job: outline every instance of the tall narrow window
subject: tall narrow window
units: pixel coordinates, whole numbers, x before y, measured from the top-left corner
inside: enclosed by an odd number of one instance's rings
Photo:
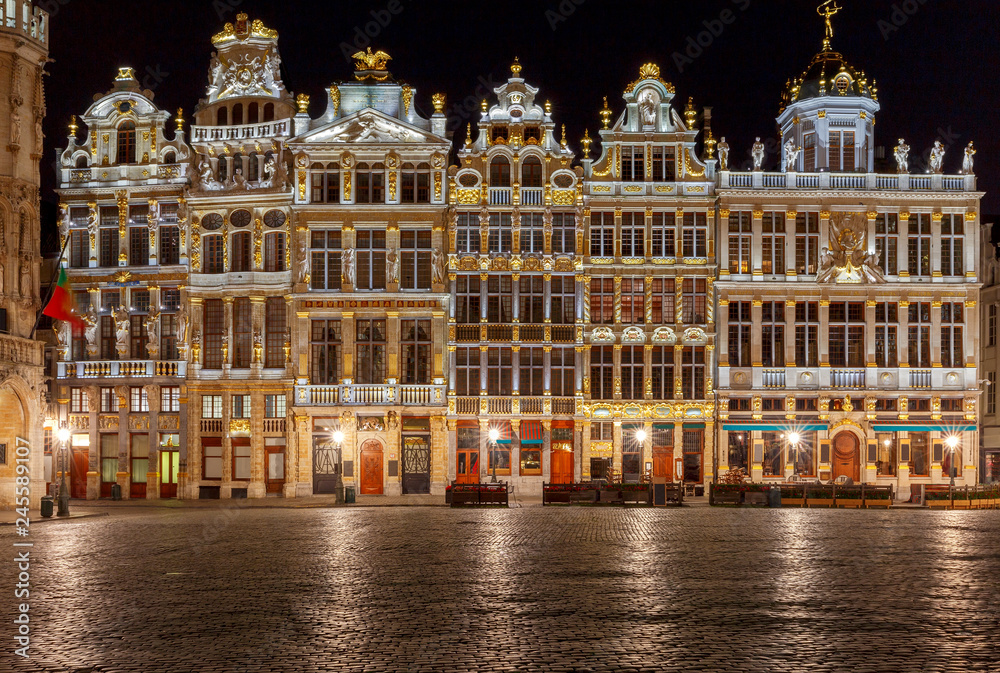
[[[643,386],[644,376],[644,346],[623,346],[621,354],[622,400],[639,400],[644,398]]]
[[[910,276],[931,276],[930,258],[931,248],[931,219],[929,214],[912,214],[909,223],[908,250],[908,269]]]
[[[111,267],[118,266],[119,252],[119,230],[116,223],[114,227],[100,227],[100,266],[105,267]]]
[[[576,282],[574,276],[552,276],[550,288],[550,318],[552,323],[570,325],[575,323],[576,313]]]
[[[590,312],[591,322],[595,324],[614,324],[614,279],[609,277],[595,277],[591,279],[590,298]]]
[[[704,437],[704,429],[689,429],[685,428],[682,435],[683,469],[683,477],[685,482],[702,482],[702,460]]]
[[[910,367],[931,367],[930,333],[931,327],[930,302],[910,302],[908,310],[908,358]]]
[[[622,257],[641,258],[645,256],[645,214],[642,212],[626,212],[622,214],[622,223],[621,234],[622,246],[621,253]]]
[[[401,232],[400,257],[401,269],[399,279],[401,289],[422,290],[429,290],[431,286],[431,234],[430,230],[415,231],[409,230]]]
[[[487,391],[489,395],[500,396],[510,395],[512,391],[512,352],[509,348],[490,348],[487,352]]]
[[[540,211],[535,213],[522,213],[521,217],[520,232],[520,247],[522,253],[538,253],[540,254],[544,252],[544,216]]]
[[[174,225],[161,225],[158,234],[159,250],[158,263],[165,266],[179,264],[179,252],[180,248],[179,241],[179,227]]]
[[[131,357],[138,359],[145,359],[149,357],[147,349],[148,339],[146,321],[149,311],[149,289],[132,289],[131,293],[131,306],[129,320],[130,324],[129,335]]]
[[[136,124],[130,121],[126,121],[117,126],[117,144],[116,163],[121,164],[132,164],[136,163]]]
[[[683,399],[690,400],[702,400],[705,395],[705,373],[706,369],[705,352],[704,347],[685,347],[682,352],[682,389]]]
[[[286,253],[286,237],[284,232],[269,232],[264,237],[264,271],[269,272],[278,272],[285,271]]]
[[[458,347],[456,351],[456,377],[455,386],[456,394],[460,396],[479,396],[481,388],[481,374],[480,351],[478,347]]]
[[[590,354],[590,368],[591,398],[609,400],[614,398],[614,385],[615,371],[613,357],[613,346],[592,346]]]
[[[310,345],[311,349],[310,380],[313,384],[336,384],[340,382],[342,345],[341,326],[341,320],[312,320],[311,325],[311,332]]]
[[[574,213],[568,213],[556,212],[552,214],[552,235],[551,246],[553,254],[567,254],[571,255],[576,254],[576,219]]]
[[[231,271],[236,272],[246,272],[251,270],[251,235],[249,231],[236,232],[232,237],[231,265],[232,265]]]
[[[671,324],[676,323],[676,308],[675,280],[671,278],[654,278],[652,290],[652,317],[654,325]]]
[[[310,288],[316,290],[341,290],[341,231],[317,231],[313,230],[310,235],[311,260],[310,279]]]
[[[876,332],[875,343],[875,349],[876,363],[878,367],[893,368],[898,367],[898,342],[897,338],[898,322],[898,304],[886,302],[876,304],[876,312],[875,328]]]
[[[752,323],[751,312],[751,302],[731,301],[728,308],[729,312],[728,331],[728,349],[729,363],[731,367],[752,367],[751,346]]]
[[[511,322],[513,316],[512,311],[513,293],[512,276],[490,276],[488,280],[487,309],[487,321],[494,324],[503,324]]]
[[[211,274],[215,274],[224,273],[224,259],[223,236],[219,234],[207,235],[203,237],[204,255],[204,260],[203,267],[204,273]]]
[[[964,223],[962,215],[944,215],[941,224],[941,271],[944,276],[964,276],[963,250],[964,230]]]
[[[820,323],[819,314],[819,306],[817,302],[797,302],[796,307],[795,325],[796,351],[796,366],[801,367],[819,367],[818,349]]]
[[[645,171],[645,163],[644,148],[640,146],[623,146],[621,166],[622,171],[621,180],[628,182],[641,182],[646,180]]]
[[[358,383],[373,384],[385,383],[386,332],[386,320],[358,320],[356,324],[356,338],[357,368],[356,375]]]
[[[249,368],[252,360],[252,324],[251,303],[249,297],[238,297],[234,300],[233,311],[233,327],[234,333],[233,356],[233,367],[238,368]]]
[[[652,350],[652,369],[651,373],[652,383],[652,395],[654,400],[665,400],[674,398],[674,348],[670,346],[654,346]]]
[[[643,278],[623,278],[621,282],[622,324],[641,324],[645,322],[644,308],[645,296],[645,283]]]
[[[203,307],[204,339],[204,369],[222,369],[222,341],[225,328],[223,304],[222,299],[205,299]]]
[[[386,236],[384,230],[361,230],[356,233],[357,240],[356,259],[357,290],[384,290],[386,286]]]
[[[519,391],[522,396],[539,396],[543,394],[544,386],[544,352],[542,347],[522,347],[519,353]]]
[[[488,251],[491,253],[506,253],[511,251],[512,241],[511,213],[491,213],[489,217],[488,244]]]
[[[479,324],[481,319],[481,280],[479,275],[459,275],[456,279],[456,321],[461,324]]]
[[[457,216],[456,227],[456,252],[460,254],[464,253],[475,254],[479,254],[481,242],[479,216],[474,213],[459,213]]]
[[[814,275],[818,272],[819,256],[819,212],[799,212],[796,217],[796,274],[801,275]]]
[[[69,232],[70,237],[69,252],[69,266],[72,268],[85,268],[89,266],[90,248],[88,231],[84,229],[74,229]]]
[[[816,136],[815,132],[805,132],[803,139],[803,168],[804,172],[811,173],[816,171]]]
[[[312,203],[340,203],[340,167],[338,162],[331,162],[324,167],[322,163],[314,163],[311,167],[311,180],[312,190],[311,199]]]
[[[550,382],[551,394],[556,397],[572,397],[575,393],[575,349],[571,347],[567,348],[560,348],[556,347],[551,350],[551,371]]]
[[[997,308],[997,304],[989,304],[988,311],[988,323],[987,346],[990,347],[995,346],[997,341],[997,317],[998,313]]]
[[[700,279],[684,278],[682,288],[682,324],[706,324],[706,279]]]
[[[357,165],[356,172],[356,202],[360,204],[381,204],[385,202],[384,184],[385,180],[385,166],[381,163],[369,164],[362,162]]]
[[[265,303],[265,367],[274,368],[284,367],[286,359],[284,350],[284,346],[287,335],[287,311],[284,297],[268,297]]]
[[[785,274],[785,214],[777,212],[768,212],[763,214],[762,231],[762,273],[767,274]]]
[[[541,324],[545,322],[544,280],[542,276],[537,274],[523,274],[519,281],[519,321],[523,324]]]
[[[961,367],[965,365],[963,334],[964,320],[964,304],[960,302],[944,302],[941,307],[941,363],[943,367]]]
[[[830,365],[836,367],[866,367],[865,338],[865,304],[860,302],[832,302],[829,307],[829,333]]]
[[[731,274],[751,274],[752,225],[752,212],[746,211],[731,211],[729,218],[729,270]]]
[[[590,230],[590,256],[595,257],[609,258],[614,257],[614,247],[615,225],[613,212],[592,212]]]
[[[652,164],[651,168],[652,180],[655,182],[669,182],[675,180],[675,153],[673,147],[653,147],[651,160]]]
[[[535,188],[542,187],[542,166],[540,160],[536,157],[531,156],[525,159],[522,165],[522,174],[521,187]]]
[[[113,314],[122,304],[120,292],[116,290],[106,290],[101,293],[101,298],[100,333],[100,355],[102,360],[119,360],[116,344],[116,335],[115,322]]]
[[[653,258],[672,258],[676,256],[676,214],[659,211],[652,214],[651,248]]]
[[[498,156],[490,163],[490,186],[495,187],[511,187],[511,168],[509,160],[503,156]]]
[[[761,334],[762,352],[762,366],[767,367],[784,367],[786,363],[784,351],[785,345],[785,304],[782,300],[778,302],[764,302],[762,308],[762,330]]]
[[[402,320],[400,324],[401,334],[401,383],[406,384],[423,384],[430,383],[432,349],[431,332],[431,322],[427,320]]]
[[[160,360],[175,360],[179,359],[177,340],[178,320],[177,313],[180,308],[180,290],[176,288],[162,288],[160,294],[161,309],[160,320]]]
[[[707,258],[707,215],[703,212],[696,213],[686,212],[683,219],[683,256],[687,258]]]
[[[882,269],[887,276],[897,276],[898,240],[898,215],[894,213],[879,213],[876,219],[876,237],[875,241],[876,253]]]

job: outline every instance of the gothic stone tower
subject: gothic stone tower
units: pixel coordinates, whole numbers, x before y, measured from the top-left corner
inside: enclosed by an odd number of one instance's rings
[[[48,15],[27,0],[15,0],[0,6],[0,509],[14,508],[18,466],[27,464],[30,469],[30,504],[34,509],[44,492],[42,430],[47,406],[43,380],[43,343],[33,340],[31,333],[40,304],[39,291],[39,162],[43,153],[42,121],[45,114],[43,71],[48,58]]]

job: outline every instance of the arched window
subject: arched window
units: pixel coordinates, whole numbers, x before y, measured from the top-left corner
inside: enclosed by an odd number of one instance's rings
[[[542,166],[540,160],[536,157],[530,157],[524,160],[522,167],[522,187],[542,187]]]
[[[232,121],[233,125],[243,125],[243,107],[242,103],[237,103],[233,106],[232,117]]]
[[[249,103],[248,110],[247,119],[247,123],[259,123],[259,105],[257,102]]]
[[[260,179],[259,170],[259,162],[257,152],[251,152],[248,158],[248,162],[247,179],[250,181],[257,181]]]
[[[172,164],[176,163],[176,154],[172,151],[170,151],[166,153],[165,152],[162,163],[167,164]]]
[[[280,272],[285,270],[286,247],[285,236],[285,232],[273,232],[265,235],[264,266],[264,271],[269,272]]]
[[[75,164],[76,168],[86,168],[88,165],[88,158],[84,155],[80,155],[76,160]]]
[[[225,106],[220,106],[217,110],[217,125],[221,126],[228,125],[228,108]]]
[[[218,179],[220,182],[224,182],[228,179],[229,173],[229,166],[227,157],[220,157],[218,160]]]
[[[274,103],[266,103],[264,106],[264,115],[263,122],[268,122],[274,120]]]
[[[117,164],[131,164],[136,162],[136,124],[130,121],[126,121],[119,125],[117,131]]]
[[[250,271],[251,265],[251,251],[250,247],[251,241],[251,234],[247,231],[241,231],[233,235],[232,240],[231,265],[231,271],[236,272],[243,272]]]
[[[509,160],[505,156],[501,156],[494,159],[490,166],[490,185],[496,187],[511,187],[511,168]]]

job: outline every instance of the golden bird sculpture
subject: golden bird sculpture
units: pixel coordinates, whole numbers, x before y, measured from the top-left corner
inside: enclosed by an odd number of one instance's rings
[[[380,50],[374,53],[369,46],[364,52],[360,51],[356,53],[351,57],[357,61],[355,65],[356,70],[363,70],[382,71],[386,70],[386,65],[387,61],[391,60],[391,56]]]

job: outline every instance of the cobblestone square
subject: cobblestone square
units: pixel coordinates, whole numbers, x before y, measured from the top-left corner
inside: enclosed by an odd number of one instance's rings
[[[541,508],[459,511],[441,508],[274,509],[220,505],[212,509],[117,508],[108,516],[32,526],[31,658],[13,657],[16,571],[13,526],[0,527],[2,589],[0,670],[52,672],[473,671],[1000,671],[998,588],[1000,519],[995,512],[871,511]]]

